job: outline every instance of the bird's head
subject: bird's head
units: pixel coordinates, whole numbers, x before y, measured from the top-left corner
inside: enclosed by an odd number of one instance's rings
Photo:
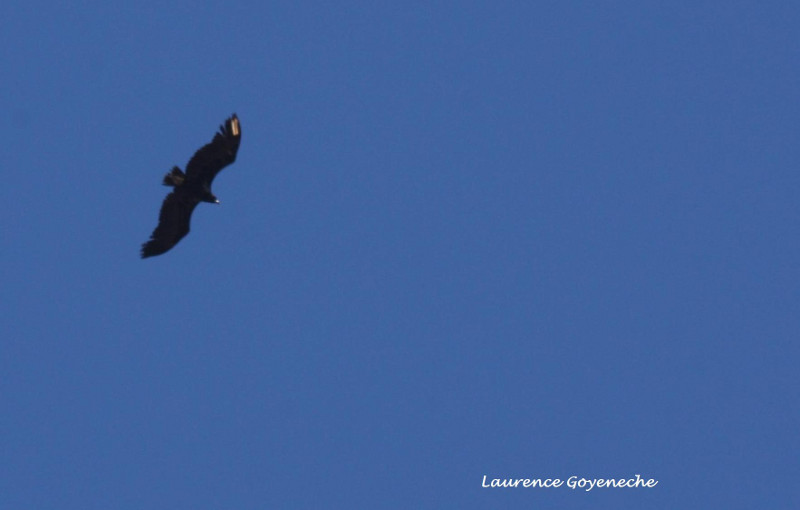
[[[206,190],[202,198],[202,201],[215,204],[219,204],[220,203],[216,196],[211,193],[211,192]]]

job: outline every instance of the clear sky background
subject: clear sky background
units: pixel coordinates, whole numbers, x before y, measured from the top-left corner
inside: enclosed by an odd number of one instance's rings
[[[0,23],[0,129],[3,151],[0,217],[0,506],[4,509],[347,509],[800,508],[798,448],[799,218],[800,8],[789,2],[186,2],[16,2],[6,5]],[[139,248],[152,232],[166,192],[160,178],[174,165],[182,166],[233,111],[240,116],[243,134],[239,157],[213,184],[222,205],[201,204],[194,213],[191,234],[166,255],[140,261]],[[637,474],[659,480],[654,489],[483,489],[482,478],[627,478]]]

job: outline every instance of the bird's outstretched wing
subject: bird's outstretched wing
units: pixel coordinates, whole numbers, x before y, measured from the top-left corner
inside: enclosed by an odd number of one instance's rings
[[[215,134],[213,140],[198,150],[187,164],[186,171],[187,179],[210,186],[216,175],[226,166],[234,162],[236,158],[241,139],[241,131],[238,117],[234,113],[220,128],[219,132]]]
[[[179,188],[172,192],[164,199],[159,216],[159,222],[148,241],[142,245],[141,256],[143,258],[162,254],[174,247],[179,241],[189,233],[191,213],[200,201],[184,189]]]

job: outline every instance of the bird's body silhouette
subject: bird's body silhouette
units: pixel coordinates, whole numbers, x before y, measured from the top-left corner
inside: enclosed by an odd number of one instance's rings
[[[141,246],[141,258],[163,254],[172,248],[189,233],[191,215],[199,202],[220,203],[211,190],[211,185],[215,177],[222,169],[235,161],[241,139],[241,131],[238,117],[234,113],[220,128],[211,142],[200,148],[188,162],[185,174],[176,165],[163,179],[163,184],[174,188],[163,201],[159,216],[159,222],[148,241]]]

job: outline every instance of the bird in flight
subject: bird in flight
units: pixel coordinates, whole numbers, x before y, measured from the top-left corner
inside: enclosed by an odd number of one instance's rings
[[[220,128],[211,142],[200,148],[188,162],[185,174],[176,165],[162,180],[164,185],[173,187],[173,191],[166,196],[161,207],[158,224],[148,241],[141,246],[141,257],[145,258],[165,253],[175,246],[179,241],[189,233],[191,214],[199,202],[220,203],[211,190],[211,185],[215,177],[222,169],[235,161],[241,138],[241,130],[238,117],[234,113]]]

